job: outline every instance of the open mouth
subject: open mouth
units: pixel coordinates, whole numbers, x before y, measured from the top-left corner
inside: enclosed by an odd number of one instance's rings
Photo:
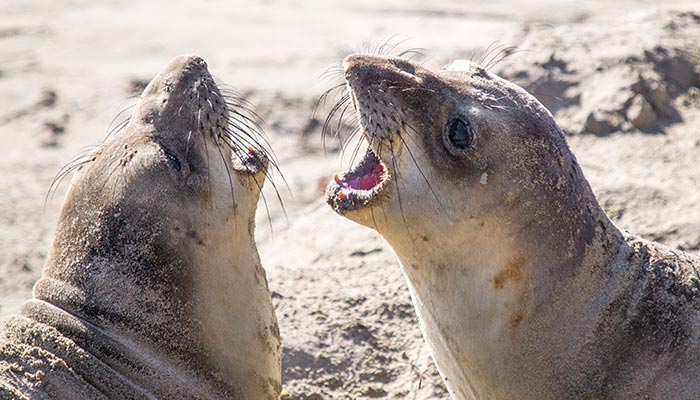
[[[387,180],[388,176],[386,169],[380,160],[369,147],[363,158],[347,172],[335,175],[327,190],[327,202],[337,211],[347,211],[359,209],[368,205],[382,190]]]

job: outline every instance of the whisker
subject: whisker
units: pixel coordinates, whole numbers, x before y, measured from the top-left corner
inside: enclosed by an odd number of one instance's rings
[[[82,151],[59,169],[53,179],[45,196],[43,208],[46,209],[48,202],[53,200],[55,194],[60,186],[69,175],[79,169],[83,166],[95,160],[96,152],[99,146],[90,146],[87,150]],[[112,136],[121,132],[128,124],[132,117],[131,115],[118,123],[114,125],[116,121],[120,119],[124,113],[131,111],[137,104],[125,105],[130,101],[134,100],[139,95],[133,95],[125,98],[120,104],[121,109],[111,121],[102,140],[103,143]]]
[[[133,104],[123,109],[117,113],[108,126],[103,141],[122,130],[128,123],[131,119],[131,115],[123,120],[113,127],[113,125],[125,112],[129,111],[134,108],[137,104]]]
[[[389,141],[390,150],[391,156],[391,160],[395,174],[396,178],[396,188],[397,198],[402,219],[405,228],[411,240],[415,245],[414,239],[412,235],[406,220],[402,202],[402,198],[400,192],[399,175],[399,171],[397,162],[393,147],[393,142]]]
[[[232,204],[235,208],[235,197],[233,185],[233,179],[228,164],[220,146],[217,146],[217,150],[221,158],[223,164],[226,170],[229,182],[231,195]],[[234,212],[234,216],[235,218],[235,214]]]
[[[322,80],[331,79],[340,75],[342,76],[343,70],[342,66],[338,65],[334,65],[334,66],[329,67],[319,76],[319,80]]]
[[[376,49],[374,53],[378,55],[388,55],[398,46],[402,44],[409,39],[403,39],[394,44],[390,43],[399,35],[397,34],[392,34],[384,40],[384,43]]]
[[[349,102],[351,98],[349,93],[344,93],[338,102],[336,102],[325,119],[321,129],[322,135],[322,143],[325,149],[325,137],[328,137],[329,131],[332,137],[334,135],[330,130],[330,128],[336,113],[339,110],[344,106],[346,102]]]
[[[488,71],[497,65],[502,61],[511,55],[519,52],[518,47],[514,45],[510,45],[500,50],[496,56],[485,66],[483,68]]]
[[[339,138],[340,143],[341,163],[342,163],[345,156],[346,150],[347,147],[357,133],[362,128],[358,127],[352,131],[351,130],[351,134],[344,138]]]
[[[422,170],[420,166],[402,135],[398,134],[397,136],[399,137],[408,153],[413,162],[415,166],[418,170],[423,179],[426,183],[429,189],[437,201],[443,211],[443,212],[447,213],[447,211],[442,203],[441,199],[440,199]],[[417,133],[408,123],[406,126],[413,130]],[[416,143],[414,139],[410,139],[412,140]]]
[[[54,177],[45,196],[43,208],[44,206],[44,211],[49,201],[52,200],[56,192],[66,177],[83,166],[95,160],[96,147],[86,150],[85,150],[76,156],[60,169]]]
[[[481,57],[478,63],[479,65],[483,65],[483,63],[490,53],[491,49],[494,45],[497,45],[498,46],[499,41],[492,41],[488,46],[481,54]],[[479,49],[476,50],[479,51]]]
[[[267,200],[262,190],[262,187],[258,181],[255,177],[256,176],[251,175],[258,189],[265,208],[268,223],[271,234],[272,235],[274,235],[274,231],[272,223],[272,220]],[[285,215],[286,217],[286,213],[285,211]],[[280,201],[281,203],[281,198]]]
[[[363,141],[364,140],[358,140],[354,150],[350,159],[350,165],[354,165],[360,149],[362,147]],[[370,149],[375,137],[376,136],[372,136],[369,141],[368,146]],[[358,129],[358,132],[362,130],[360,129],[362,128]]]
[[[424,58],[428,52],[429,51],[425,48],[412,48],[402,51],[397,54],[397,57],[413,59],[413,57],[422,58]]]
[[[262,149],[256,146],[256,142],[248,137],[246,136],[237,135],[232,132],[230,132],[228,126],[223,130],[228,134],[220,138],[233,150],[237,148],[250,148],[256,151],[260,151],[264,153],[264,149]],[[276,160],[266,156],[270,164],[279,172],[279,166]]]

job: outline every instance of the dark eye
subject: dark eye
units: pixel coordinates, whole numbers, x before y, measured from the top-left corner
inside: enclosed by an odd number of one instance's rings
[[[181,164],[177,156],[165,149],[161,149],[169,165],[177,171],[180,172],[182,168]]]
[[[446,129],[447,137],[451,145],[460,150],[466,150],[473,144],[474,138],[473,127],[469,121],[461,118],[453,118],[447,123]]]

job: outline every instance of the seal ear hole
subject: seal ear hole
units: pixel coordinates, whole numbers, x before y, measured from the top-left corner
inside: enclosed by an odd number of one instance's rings
[[[474,129],[471,123],[468,119],[461,117],[454,117],[449,119],[446,125],[444,137],[449,149],[460,153],[468,150],[473,146],[474,140]]]

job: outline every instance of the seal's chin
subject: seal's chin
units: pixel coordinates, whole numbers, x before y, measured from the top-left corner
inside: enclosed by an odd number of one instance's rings
[[[364,157],[348,171],[340,174],[336,174],[330,184],[327,190],[327,202],[339,213],[360,209],[368,206],[382,191],[386,185],[388,178],[387,170],[380,160],[369,147]]]

